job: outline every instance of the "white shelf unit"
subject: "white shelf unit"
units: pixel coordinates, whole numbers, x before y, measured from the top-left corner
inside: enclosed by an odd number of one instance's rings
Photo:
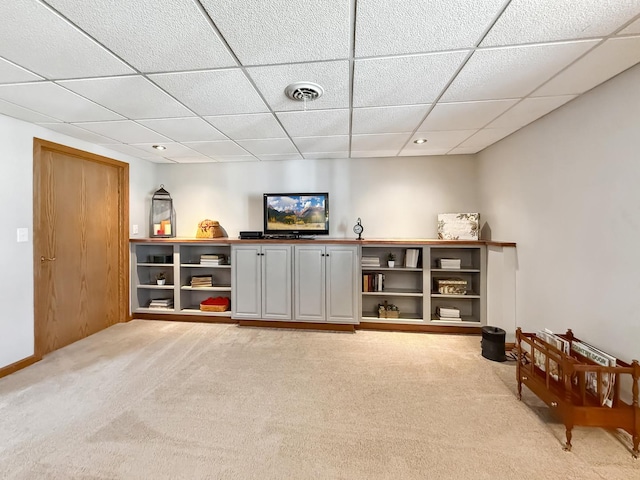
[[[430,323],[434,325],[465,326],[486,326],[486,247],[482,245],[474,245],[451,246],[445,245],[433,245],[429,247],[430,299]],[[437,283],[439,279],[462,279],[467,281],[467,290],[465,294],[439,294]],[[458,308],[461,313],[461,320],[450,320],[440,319],[436,313],[438,307],[451,307]],[[443,258],[457,258],[461,260],[461,269],[441,269],[438,261]]]
[[[170,244],[132,244],[131,253],[131,260],[133,268],[131,268],[132,277],[131,282],[131,312],[160,314],[167,313],[175,313],[174,258],[174,246]],[[151,301],[155,299],[170,299],[174,299],[174,307],[165,309],[148,308]],[[156,276],[159,272],[164,272],[166,277],[166,285],[157,285]]]
[[[426,283],[428,273],[422,267],[425,249],[421,246],[408,244],[404,245],[379,245],[372,244],[362,246],[361,257],[377,257],[380,263],[380,267],[372,266],[361,266],[360,284],[361,296],[361,322],[395,324],[425,324],[425,292],[424,287]],[[386,302],[398,306],[399,312],[399,318],[378,318],[378,304],[382,304]],[[366,275],[384,275],[382,290],[370,291],[365,291]],[[418,267],[405,267],[405,253],[408,248],[419,249]],[[395,267],[387,267],[387,259],[390,252],[395,256]]]
[[[229,244],[213,244],[179,244],[179,256],[180,260],[179,269],[180,285],[179,283],[180,313],[192,315],[231,317],[231,310],[223,312],[202,312],[199,307],[201,302],[210,297],[225,297],[231,299],[231,253]],[[224,255],[226,264],[216,265],[201,265],[200,256],[205,254]],[[212,287],[191,287],[191,277],[196,276],[205,276],[212,275]]]

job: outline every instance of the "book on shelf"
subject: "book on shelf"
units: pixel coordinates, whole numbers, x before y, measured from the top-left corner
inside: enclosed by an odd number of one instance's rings
[[[172,298],[168,298],[164,299],[152,299],[149,304],[148,308],[153,309],[170,309],[173,307],[173,303],[174,303]]]
[[[380,261],[379,257],[373,256],[362,256],[361,261],[361,265],[365,267],[380,267]]]
[[[408,268],[417,268],[419,256],[419,249],[414,249],[408,248],[405,252],[405,262],[404,266]]]
[[[436,315],[436,319],[442,321],[462,321],[462,319],[460,316],[456,317],[445,317],[440,315]]]
[[[212,287],[213,285],[213,279],[211,275],[204,275],[202,276],[193,276],[192,275],[190,285],[191,283],[191,287]]]
[[[571,344],[571,350],[577,353],[598,365],[616,367],[616,358],[584,342],[574,341]],[[615,374],[607,373],[601,374],[600,395],[599,401],[602,406],[612,407],[613,401],[615,378]],[[598,376],[597,372],[586,371],[585,375],[586,389],[597,398],[598,394]]]
[[[438,264],[439,268],[444,269],[461,269],[461,259],[457,258],[442,258],[438,260]]]
[[[363,292],[379,292],[384,291],[384,287],[385,275],[381,273],[368,273],[363,275]]]
[[[460,320],[461,318],[459,309],[454,307],[450,307],[438,306],[436,309],[436,315],[442,319],[446,318],[447,319],[455,319]]]
[[[212,266],[221,265],[225,265],[227,261],[226,255],[222,254],[201,254],[200,257],[200,265],[208,265]]]

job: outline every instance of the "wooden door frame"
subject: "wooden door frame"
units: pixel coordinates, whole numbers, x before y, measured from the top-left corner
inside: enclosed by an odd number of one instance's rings
[[[118,303],[119,323],[129,321],[129,250],[128,246],[129,238],[129,164],[106,157],[34,137],[33,170],[33,270],[34,292],[34,356],[38,359],[42,358],[42,352],[44,351],[43,336],[45,325],[41,302],[39,306],[37,289],[36,272],[39,267],[41,254],[38,250],[40,240],[47,233],[40,231],[40,212],[39,205],[42,200],[40,188],[41,172],[40,166],[43,160],[43,153],[49,151],[60,153],[77,158],[82,161],[89,161],[116,167],[118,172],[118,198],[119,202],[118,217],[118,226],[120,234],[118,260]]]

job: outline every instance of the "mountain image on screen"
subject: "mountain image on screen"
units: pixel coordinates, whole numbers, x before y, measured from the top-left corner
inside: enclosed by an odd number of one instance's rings
[[[324,198],[311,196],[281,196],[269,199],[267,207],[267,220],[268,230],[320,230],[325,228],[326,222],[326,211],[324,202]]]

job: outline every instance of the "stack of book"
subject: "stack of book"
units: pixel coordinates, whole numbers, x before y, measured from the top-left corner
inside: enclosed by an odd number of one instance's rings
[[[460,269],[461,267],[461,259],[457,258],[443,258],[439,259],[439,267],[442,269]]]
[[[437,307],[436,309],[437,319],[445,321],[461,321],[460,310],[454,307]]]
[[[173,307],[173,299],[171,298],[166,298],[164,299],[152,299],[150,303],[148,308],[153,309],[172,309]]]
[[[363,292],[367,292],[384,291],[384,283],[385,275],[381,273],[371,273],[369,274],[363,274]]]
[[[213,286],[212,281],[212,276],[210,275],[204,275],[202,276],[192,276],[191,279],[191,287],[211,287]]]
[[[223,254],[201,254],[200,257],[200,264],[203,265],[213,266],[222,265],[226,265],[226,256]]]
[[[380,261],[379,257],[373,256],[362,256],[362,258],[361,263],[363,267],[373,267],[375,268],[380,267]]]
[[[404,266],[408,268],[416,268],[418,264],[419,253],[419,249],[406,249],[405,258],[405,264]]]

